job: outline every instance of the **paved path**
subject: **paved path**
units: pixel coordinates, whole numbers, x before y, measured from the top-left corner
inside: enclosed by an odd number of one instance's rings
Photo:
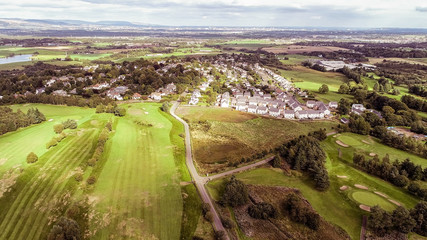
[[[362,224],[360,236],[360,240],[365,240],[366,238],[366,230],[367,220],[367,216],[364,215],[362,219]]]
[[[253,168],[264,164],[274,159],[274,156],[265,159],[248,165],[228,171],[207,177],[200,176],[197,171],[193,161],[192,156],[191,138],[188,124],[174,113],[179,104],[178,102],[173,104],[170,112],[172,116],[182,123],[184,125],[185,133],[186,159],[186,164],[192,178],[204,203],[209,204],[211,213],[213,214],[213,225],[216,231],[224,231],[226,234],[226,238],[229,239],[227,233],[213,204],[212,200],[205,187],[205,184],[211,180],[217,179]]]
[[[178,107],[179,103],[174,103],[171,109],[170,114],[174,117],[184,125],[185,133],[186,158],[186,164],[191,176],[200,195],[204,203],[209,204],[211,213],[213,214],[213,225],[216,231],[224,231],[227,240],[229,238],[227,233],[213,204],[212,200],[209,195],[205,187],[206,180],[198,174],[193,161],[192,156],[191,138],[188,124],[183,120],[175,114],[175,109]]]

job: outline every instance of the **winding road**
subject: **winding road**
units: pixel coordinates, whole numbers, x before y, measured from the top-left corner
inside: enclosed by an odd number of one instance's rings
[[[194,183],[201,197],[203,202],[209,204],[211,213],[213,214],[213,226],[216,231],[224,231],[227,240],[228,238],[227,232],[224,227],[221,221],[218,213],[215,208],[212,200],[205,187],[205,184],[211,180],[220,178],[236,173],[243,171],[262,165],[271,161],[275,157],[270,157],[261,161],[245,166],[238,168],[232,170],[207,177],[200,176],[197,171],[193,161],[192,154],[191,138],[189,129],[189,125],[182,119],[175,114],[175,111],[179,104],[178,102],[175,102],[170,110],[170,114],[184,125],[185,133],[186,159],[186,164],[191,176]]]

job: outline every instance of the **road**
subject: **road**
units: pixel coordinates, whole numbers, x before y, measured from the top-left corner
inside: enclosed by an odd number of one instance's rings
[[[186,159],[186,164],[191,176],[194,183],[201,197],[203,202],[208,204],[210,206],[210,210],[213,216],[213,225],[216,231],[224,231],[227,240],[228,238],[227,232],[222,224],[218,213],[215,208],[211,198],[206,189],[205,184],[211,180],[220,178],[236,173],[243,171],[262,165],[270,161],[275,158],[273,156],[255,163],[228,171],[207,177],[200,176],[197,171],[193,161],[192,154],[191,138],[189,129],[189,125],[183,120],[174,113],[179,104],[177,101],[173,105],[170,111],[170,114],[184,125],[185,133]]]

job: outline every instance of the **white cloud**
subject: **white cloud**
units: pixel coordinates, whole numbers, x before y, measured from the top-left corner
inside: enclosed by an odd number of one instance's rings
[[[279,26],[318,26],[355,27],[427,27],[427,5],[421,0],[407,0],[403,3],[399,0],[359,0],[355,1],[343,0],[262,0],[202,0],[160,0],[156,1],[142,0],[52,0],[22,0],[12,1],[0,0],[0,17],[7,18],[64,19],[70,19],[96,21],[101,20],[119,20],[168,25],[220,25],[265,26],[270,25]]]

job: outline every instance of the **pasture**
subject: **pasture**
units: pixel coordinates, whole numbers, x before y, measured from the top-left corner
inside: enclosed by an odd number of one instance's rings
[[[313,46],[293,45],[284,45],[282,46],[268,47],[261,49],[271,53],[280,54],[297,54],[314,52],[318,51],[319,52],[328,52],[341,51],[339,50],[345,51],[349,49],[327,46]]]

